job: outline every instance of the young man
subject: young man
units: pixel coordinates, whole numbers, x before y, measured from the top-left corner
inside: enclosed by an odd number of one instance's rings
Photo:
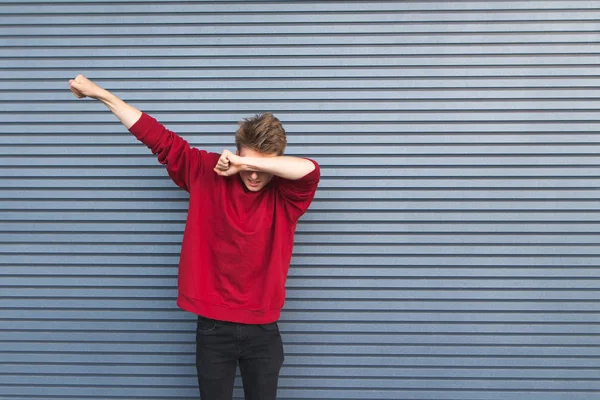
[[[296,223],[313,200],[320,176],[319,164],[309,159],[283,156],[286,143],[285,132],[279,120],[269,113],[241,122],[236,135],[237,152],[223,151],[220,155],[193,148],[183,139],[160,124],[156,120],[126,103],[81,75],[69,81],[71,91],[79,98],[89,97],[103,102],[133,135],[151,149],[176,184],[190,193],[188,215],[183,240],[179,268],[177,305],[183,309],[198,315],[196,338],[196,363],[201,400],[231,400],[236,369],[239,362],[246,400],[276,400],[278,376],[283,362],[283,347],[277,323],[285,296],[285,285],[291,257]]]

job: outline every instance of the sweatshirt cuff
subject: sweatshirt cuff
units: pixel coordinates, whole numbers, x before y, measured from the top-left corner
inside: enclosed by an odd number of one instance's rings
[[[142,112],[141,116],[129,129],[130,133],[131,133],[138,138],[144,134],[152,124],[154,122],[154,118],[151,117],[147,114]]]
[[[134,125],[129,128],[129,131],[140,141],[152,150],[153,154],[156,154],[158,150],[156,147],[160,141],[163,130],[158,128],[161,126],[156,119],[143,112],[142,115]]]
[[[309,182],[314,181],[319,181],[320,179],[320,167],[318,163],[312,159],[306,158],[307,160],[311,161],[314,165],[315,166],[314,170],[302,177],[302,178],[298,179],[298,181],[305,181]]]

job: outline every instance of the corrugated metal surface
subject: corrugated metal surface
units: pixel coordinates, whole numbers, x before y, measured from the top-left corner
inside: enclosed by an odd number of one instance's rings
[[[588,400],[600,398],[600,250],[598,236],[600,229],[600,117],[600,1],[242,1],[126,1],[0,1],[0,298],[0,399],[191,399],[197,395],[194,362],[194,317],[175,309],[176,266],[187,204],[186,194],[175,187],[147,149],[130,136],[99,102],[77,101],[68,91],[67,80],[81,72],[157,118],[197,146],[216,151],[232,146],[236,120],[269,109],[282,119],[290,135],[289,154],[314,156],[323,166],[323,179],[314,204],[299,226],[282,327],[287,354],[280,384],[280,399]]]

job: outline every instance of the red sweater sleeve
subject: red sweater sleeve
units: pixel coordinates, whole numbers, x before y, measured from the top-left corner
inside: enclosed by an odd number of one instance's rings
[[[196,149],[191,147],[188,142],[173,132],[167,129],[155,119],[144,112],[140,118],[129,130],[135,137],[143,143],[157,156],[160,163],[166,166],[169,175],[174,182],[179,186],[189,192],[194,180],[197,178],[195,174],[201,174],[202,170],[202,163],[206,158],[206,151]]]
[[[286,204],[286,208],[289,216],[295,222],[304,214],[310,205],[315,195],[318,184],[320,180],[320,167],[316,161],[308,159],[315,165],[315,169],[300,179],[292,180],[277,177],[277,188],[280,194],[283,198]]]

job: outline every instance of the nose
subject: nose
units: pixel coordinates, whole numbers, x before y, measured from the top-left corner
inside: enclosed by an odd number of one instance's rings
[[[255,172],[252,172],[251,177],[252,180],[257,180],[258,176],[259,175]]]

